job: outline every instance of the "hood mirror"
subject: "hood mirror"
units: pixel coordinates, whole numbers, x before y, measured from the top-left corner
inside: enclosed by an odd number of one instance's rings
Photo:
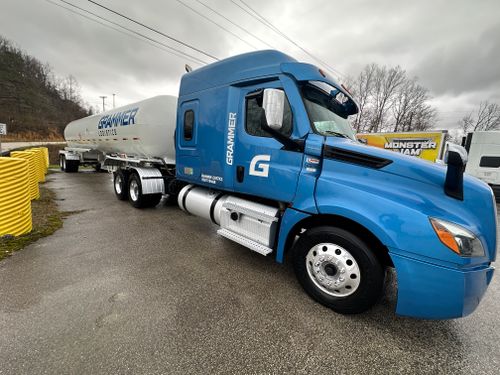
[[[447,150],[445,154],[444,162],[448,165],[445,182],[444,190],[447,195],[459,200],[463,200],[463,176],[467,160],[467,152],[465,148],[456,144],[448,143],[447,146]]]

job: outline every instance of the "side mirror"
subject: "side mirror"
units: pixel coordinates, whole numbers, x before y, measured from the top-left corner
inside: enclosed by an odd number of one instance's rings
[[[264,109],[268,126],[272,129],[276,130],[280,130],[283,125],[283,120],[285,101],[285,94],[283,90],[269,88],[264,90],[263,94],[263,98],[262,107]]]
[[[445,154],[444,162],[448,165],[447,170],[444,189],[447,195],[460,200],[463,200],[463,175],[467,161],[467,152],[465,148],[456,144],[448,143],[447,146],[447,150]]]

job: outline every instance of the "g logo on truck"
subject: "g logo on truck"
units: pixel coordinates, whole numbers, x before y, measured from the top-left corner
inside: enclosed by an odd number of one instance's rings
[[[261,177],[265,177],[267,178],[269,174],[269,164],[267,163],[261,163],[264,162],[269,162],[272,156],[268,155],[257,155],[252,158],[250,165],[249,175],[257,176]]]

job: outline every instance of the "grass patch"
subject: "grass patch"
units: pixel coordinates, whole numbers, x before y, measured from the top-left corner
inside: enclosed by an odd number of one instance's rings
[[[6,236],[0,238],[0,261],[13,253],[42,238],[50,235],[63,226],[63,218],[80,211],[59,211],[55,200],[55,193],[46,187],[40,184],[40,200],[32,200],[32,212],[33,228],[30,233],[16,237]]]

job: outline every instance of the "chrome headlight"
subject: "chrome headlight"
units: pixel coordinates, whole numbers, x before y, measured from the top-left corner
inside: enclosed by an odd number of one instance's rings
[[[459,225],[440,219],[430,218],[430,221],[438,237],[443,244],[462,257],[477,257],[484,256],[485,252],[481,242],[473,233]]]

